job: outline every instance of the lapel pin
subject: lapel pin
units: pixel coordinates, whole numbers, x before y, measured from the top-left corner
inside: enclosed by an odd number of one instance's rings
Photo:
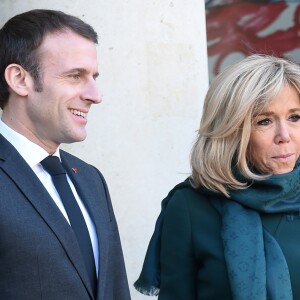
[[[75,173],[75,175],[78,171],[78,169],[76,168],[72,168],[73,173]]]

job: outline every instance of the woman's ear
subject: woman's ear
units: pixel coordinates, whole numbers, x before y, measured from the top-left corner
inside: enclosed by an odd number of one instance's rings
[[[30,81],[28,81],[28,80],[30,76],[28,72],[21,66],[17,64],[11,64],[6,67],[4,75],[7,83],[11,90],[20,96],[27,96],[30,87],[28,85]]]

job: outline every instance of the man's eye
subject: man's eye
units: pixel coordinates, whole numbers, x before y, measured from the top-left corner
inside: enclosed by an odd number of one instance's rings
[[[297,114],[290,116],[290,120],[293,122],[297,122],[300,118],[300,116]]]
[[[264,119],[259,121],[258,120],[257,125],[266,126],[270,124],[271,122],[271,120],[269,119]]]
[[[80,78],[80,74],[76,73],[77,74],[70,74],[70,77],[75,80],[81,79]]]

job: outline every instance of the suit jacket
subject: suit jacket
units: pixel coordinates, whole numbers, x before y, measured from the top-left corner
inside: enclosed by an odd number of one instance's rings
[[[61,150],[61,156],[62,162],[78,193],[85,205],[94,223],[99,241],[99,263],[98,294],[96,299],[94,299],[76,238],[70,226],[36,175],[16,150],[4,137],[0,134],[0,299],[11,300],[105,300],[129,300],[130,298],[121,245],[117,226],[106,184],[102,175],[96,168]],[[72,168],[77,168],[77,173],[72,172]]]

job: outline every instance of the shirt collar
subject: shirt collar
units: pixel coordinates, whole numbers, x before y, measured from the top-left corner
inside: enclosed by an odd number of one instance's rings
[[[49,155],[48,152],[38,145],[32,142],[28,139],[22,135],[12,129],[8,126],[0,119],[0,132],[16,149],[23,158],[28,164],[32,168]],[[58,147],[53,155],[60,157],[59,150]]]

